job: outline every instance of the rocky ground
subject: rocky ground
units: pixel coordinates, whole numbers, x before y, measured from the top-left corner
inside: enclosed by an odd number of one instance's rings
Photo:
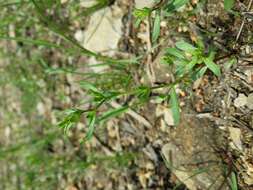
[[[96,67],[89,67],[98,62],[95,58],[67,55],[60,51],[35,48],[29,53],[31,46],[25,46],[13,41],[1,41],[2,52],[0,62],[1,75],[0,108],[0,189],[58,189],[75,190],[79,189],[98,190],[132,190],[147,189],[151,190],[178,189],[202,190],[209,189],[217,190],[230,189],[231,173],[236,174],[239,189],[248,190],[253,188],[253,73],[252,20],[225,12],[222,1],[214,0],[203,1],[193,0],[186,6],[182,7],[174,16],[163,18],[161,22],[161,35],[158,47],[153,52],[150,58],[151,62],[144,77],[136,72],[136,83],[145,82],[162,82],[170,80],[168,69],[161,62],[165,49],[173,46],[178,39],[185,38],[193,42],[200,36],[205,37],[205,46],[214,45],[218,48],[216,62],[222,67],[222,74],[220,78],[208,73],[194,82],[193,86],[185,88],[178,86],[177,91],[180,101],[182,119],[178,127],[174,126],[172,115],[167,103],[159,103],[153,100],[141,107],[133,109],[118,117],[111,119],[96,129],[93,138],[88,142],[80,143],[87,131],[84,118],[66,135],[56,125],[62,118],[62,111],[74,107],[82,107],[89,97],[76,81],[83,80],[84,76],[77,73],[90,71],[96,73],[108,70],[108,66]],[[138,0],[134,1],[116,0],[110,6],[97,11],[86,20],[78,19],[72,24],[74,38],[85,48],[113,57],[127,58],[144,54],[150,49],[150,25],[145,20],[138,29],[134,27],[133,9],[153,5],[152,1]],[[235,10],[245,12],[250,1],[236,1]],[[58,68],[73,68],[79,68],[74,72],[61,72]],[[90,6],[91,1],[82,1],[79,6],[84,7]],[[110,106],[116,108],[124,101],[114,101]],[[9,26],[8,32],[12,35],[13,31],[14,24]],[[240,27],[245,22],[239,38],[236,42]],[[27,28],[26,33],[33,33],[32,28]],[[144,67],[149,58],[143,61]],[[63,5],[70,2],[62,1]],[[235,57],[231,62],[231,56]],[[44,66],[50,66],[50,70]]]

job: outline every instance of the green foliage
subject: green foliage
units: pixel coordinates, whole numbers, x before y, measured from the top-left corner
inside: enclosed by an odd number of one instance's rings
[[[160,33],[160,27],[161,17],[159,9],[158,11],[156,11],[155,19],[154,20],[152,36],[152,42],[154,43],[158,40]]]
[[[235,3],[235,0],[224,0],[224,9],[229,12],[229,10],[230,12],[233,7]]]
[[[112,109],[102,114],[99,119],[99,122],[103,122],[108,120],[114,117],[116,117],[123,113],[125,113],[128,109],[128,107],[126,106],[122,106],[122,107],[114,109]]]
[[[136,157],[137,156],[135,153],[125,152],[119,152],[114,155],[110,156],[101,155],[91,154],[90,154],[87,159],[87,162],[94,164],[101,165],[101,163],[103,164],[105,168],[111,169],[113,168],[117,169],[127,167],[131,164],[131,160],[132,162]]]
[[[174,66],[175,83],[163,86],[153,87],[143,85],[135,86],[134,85],[129,89],[125,88],[129,85],[123,87],[121,83],[116,89],[116,85],[108,81],[108,78],[118,76],[113,73],[93,74],[97,81],[91,82],[87,80],[83,80],[80,82],[80,86],[85,89],[92,99],[90,101],[92,108],[88,110],[81,110],[84,112],[88,112],[87,118],[88,128],[89,128],[86,139],[90,139],[94,131],[96,125],[98,125],[111,118],[126,112],[129,106],[124,106],[116,109],[112,109],[98,115],[97,114],[101,106],[123,96],[132,96],[138,101],[134,101],[137,105],[148,102],[153,89],[162,88],[169,88],[169,102],[174,120],[176,126],[180,121],[180,110],[179,101],[175,89],[175,85],[180,84],[184,79],[188,78],[191,80],[195,80],[203,76],[208,69],[217,76],[221,75],[220,67],[214,63],[215,51],[211,48],[207,54],[203,41],[199,40],[193,45],[183,40],[176,43],[174,48],[167,48],[164,58],[164,63]],[[160,10],[156,10],[156,16],[154,20],[154,24],[152,37],[153,43],[157,41],[160,31]],[[150,15],[153,10],[151,9],[146,8],[135,10],[134,16],[141,21]],[[123,72],[127,69],[127,65],[118,64],[117,66],[112,68],[119,71],[119,76],[122,80],[120,81],[129,81],[125,78],[123,79]],[[174,5],[178,8],[184,5],[187,1],[174,1]],[[105,78],[98,78],[104,74]],[[115,79],[111,80],[115,82]],[[68,116],[66,120],[68,121]]]
[[[1,85],[8,82],[14,84],[21,92],[22,112],[36,115],[35,120],[39,117],[34,110],[39,100],[44,96],[55,96],[55,94],[38,93],[52,85],[54,90],[60,86],[57,79],[56,74],[65,77],[65,73],[78,75],[83,78],[79,83],[87,94],[85,101],[89,103],[87,110],[76,108],[67,110],[58,125],[66,133],[83,118],[86,124],[87,130],[84,140],[91,139],[97,126],[102,124],[112,118],[117,117],[127,112],[130,108],[147,103],[153,95],[153,90],[160,88],[166,88],[168,93],[155,95],[159,102],[164,102],[168,100],[176,126],[180,121],[180,109],[179,98],[176,93],[176,87],[185,84],[188,79],[195,80],[201,77],[209,70],[216,76],[221,76],[220,67],[214,61],[215,53],[213,49],[206,50],[201,39],[194,45],[182,40],[177,42],[175,47],[166,49],[164,60],[170,67],[175,79],[172,83],[152,86],[134,81],[137,69],[141,69],[140,64],[141,60],[145,55],[125,60],[120,60],[102,56],[98,53],[84,48],[74,39],[71,22],[77,19],[84,19],[96,11],[106,7],[114,1],[108,0],[97,0],[96,4],[78,12],[81,14],[71,14],[71,5],[79,6],[79,1],[72,1],[67,5],[62,5],[60,0],[10,0],[0,3],[2,9],[7,12],[1,17],[0,30],[0,39],[15,42],[7,56],[11,63],[1,71]],[[33,126],[24,127],[27,131],[17,131],[23,138],[15,144],[0,150],[0,160],[9,160],[14,163],[18,161],[17,172],[10,174],[17,175],[25,184],[24,189],[55,188],[59,183],[57,173],[82,175],[85,169],[94,164],[100,166],[102,162],[107,166],[117,167],[128,166],[135,156],[129,153],[117,153],[111,156],[90,155],[90,153],[81,154],[82,158],[66,153],[55,153],[50,149],[61,138],[67,146],[74,147],[61,133],[58,129],[50,126],[51,131],[44,130],[44,124],[33,124]],[[160,23],[165,13],[173,15],[179,9],[188,3],[188,0],[172,0],[157,8],[134,9],[137,27],[145,19],[151,19],[152,43],[159,47]],[[91,67],[109,66],[103,73],[81,72],[74,66],[66,65],[65,60],[68,55],[75,58],[82,55],[95,57],[102,62]],[[61,60],[50,59],[49,51],[53,50],[61,52]],[[230,12],[234,4],[234,0],[224,0],[224,8]],[[231,177],[231,189],[237,190],[237,183],[235,173]],[[113,100],[124,104],[117,108],[111,108],[110,103]],[[38,134],[33,127],[43,125],[43,136]],[[11,37],[9,25],[15,25],[14,31],[15,35]],[[226,63],[228,69],[234,64],[235,60]],[[47,87],[41,87],[40,80],[45,80]],[[60,68],[54,68],[51,64],[59,64]],[[13,116],[8,118],[8,124],[12,122]],[[28,36],[29,28],[35,29]],[[132,100],[126,103],[121,100]],[[42,63],[44,59],[48,59],[46,63]],[[84,151],[84,146],[79,148]],[[14,136],[14,140],[19,139]],[[43,23],[42,27],[39,23]]]
[[[211,71],[217,76],[221,75],[220,67],[216,64],[213,62],[215,53],[211,48],[206,56],[205,49],[203,43],[199,40],[195,47],[194,46],[184,41],[180,41],[176,43],[176,48],[167,48],[166,50],[166,54],[164,58],[164,62],[171,65],[171,64],[175,66],[175,72],[177,77],[181,77],[185,75],[190,75],[193,80],[195,80],[200,77],[204,75],[207,69],[207,68]]]
[[[151,91],[150,87],[146,86],[141,86],[137,88],[135,93],[136,97],[141,101],[139,102],[147,102],[149,99]]]
[[[29,189],[40,190],[41,188],[54,189],[62,183],[62,178],[60,181],[57,176],[60,174],[66,176],[71,176],[71,180],[76,181],[79,177],[83,177],[87,174],[85,173],[90,167],[95,165],[105,171],[115,169],[119,170],[129,166],[136,157],[136,154],[128,152],[118,152],[109,156],[98,153],[93,153],[84,151],[80,157],[70,150],[61,151],[58,142],[62,140],[67,147],[71,148],[71,142],[63,138],[60,131],[44,122],[44,130],[45,134],[43,136],[36,134],[36,131],[30,131],[31,126],[22,126],[22,130],[17,131],[22,135],[17,139],[15,144],[4,147],[0,149],[0,162],[2,167],[5,162],[6,166],[16,164],[15,170],[10,170],[9,175],[18,179],[23,182],[18,185],[12,181],[8,184],[8,180],[4,181],[1,175],[1,186],[4,182],[6,189],[18,189],[23,190]],[[84,146],[80,145],[80,149],[84,149]]]
[[[165,8],[165,10],[170,13],[171,12],[175,11],[176,10],[177,10],[183,6],[190,1],[188,0],[172,0],[171,2],[170,0],[168,4]]]
[[[192,53],[197,49],[195,47],[188,43],[184,41],[180,41],[176,43],[176,47],[180,50],[184,51],[188,53]]]
[[[209,69],[217,76],[220,76],[221,74],[220,67],[216,64],[213,62],[212,58],[210,58],[210,56],[206,58],[205,57],[204,62]]]
[[[65,133],[69,131],[71,127],[75,126],[73,125],[80,121],[81,115],[82,115],[84,111],[83,110],[75,109],[68,109],[70,110],[66,110],[65,113],[67,116],[57,125],[61,128],[65,130],[64,131]]]
[[[171,108],[174,121],[174,124],[177,125],[179,124],[180,120],[180,108],[178,98],[174,87],[172,87],[170,91],[170,104]]]
[[[77,149],[82,153],[77,153],[72,149],[73,145],[66,137],[62,135],[62,131],[46,122],[54,113],[59,111],[57,106],[43,116],[36,112],[37,103],[53,98],[53,101],[59,101],[57,97],[58,90],[66,96],[60,89],[66,73],[77,74],[85,78],[92,79],[90,84],[95,84],[94,88],[86,86],[87,93],[93,95],[95,102],[92,110],[70,109],[65,111],[65,117],[60,117],[59,127],[66,132],[82,119],[86,118],[87,128],[86,140],[91,138],[96,125],[125,112],[128,108],[109,109],[99,115],[96,110],[96,106],[112,99],[119,94],[112,91],[106,91],[107,87],[114,88],[117,82],[116,88],[120,84],[126,88],[131,81],[131,75],[121,72],[131,64],[137,64],[137,58],[129,60],[108,59],[93,53],[90,54],[75,41],[69,23],[70,18],[64,14],[64,9],[59,0],[8,0],[0,2],[1,10],[0,36],[1,42],[0,55],[1,59],[0,78],[1,95],[0,106],[5,112],[1,118],[1,124],[11,131],[8,145],[1,142],[0,153],[0,170],[5,171],[0,178],[0,189],[56,189],[63,183],[59,179],[59,174],[67,178],[71,176],[74,181],[79,177],[84,178],[86,169],[95,164],[99,167],[109,169],[129,166],[136,155],[129,153],[116,153],[110,156],[100,155],[92,156],[81,143]],[[103,61],[115,71],[101,74],[87,73],[82,73],[68,65],[66,60],[69,55],[74,59],[82,54],[94,56]],[[13,96],[21,102],[23,108],[19,111],[17,104],[17,110],[9,111],[9,102],[8,97],[2,96],[2,87],[8,89],[15,89]],[[69,1],[70,3],[79,5],[79,1]],[[53,68],[56,64],[60,68]],[[63,147],[58,147],[61,142]],[[55,55],[61,55],[58,59]],[[105,1],[109,4],[112,1]]]
[[[138,27],[143,20],[145,19],[151,14],[152,10],[152,9],[146,7],[142,9],[135,9],[133,13],[133,14],[135,17],[136,18],[135,27]]]
[[[96,111],[89,111],[87,115],[88,125],[88,131],[85,138],[86,140],[90,140],[93,134],[95,127],[96,119],[97,121],[96,115]]]
[[[230,184],[231,190],[238,190],[237,181],[236,175],[233,171],[231,174]]]
[[[203,43],[200,39],[195,46],[185,41],[179,41],[175,44],[176,48],[167,48],[163,60],[164,63],[174,67],[175,79],[177,81],[179,81],[175,84],[181,84],[181,81],[188,78],[193,81],[203,76],[208,69],[217,76],[221,75],[220,67],[214,63],[215,52],[211,48],[208,54],[205,53],[205,48]],[[175,124],[178,125],[180,121],[180,108],[178,99],[173,85],[170,90],[170,105]]]

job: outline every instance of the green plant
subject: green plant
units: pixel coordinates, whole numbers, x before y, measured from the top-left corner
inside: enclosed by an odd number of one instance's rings
[[[160,36],[161,30],[161,22],[165,17],[169,19],[169,24],[174,23],[179,24],[177,18],[173,21],[175,12],[188,3],[188,0],[161,0],[153,7],[134,10],[137,28],[144,19],[151,25],[150,32],[151,49],[146,52],[138,52],[136,56],[126,60],[108,57],[84,48],[74,39],[71,22],[77,19],[85,19],[96,11],[108,6],[113,2],[109,0],[97,0],[95,5],[83,10],[79,8],[77,1],[72,1],[67,5],[62,5],[59,0],[11,0],[0,4],[3,9],[1,13],[0,38],[14,42],[14,45],[8,53],[1,51],[12,63],[3,69],[0,76],[1,84],[10,82],[22,91],[23,113],[34,114],[37,102],[49,94],[37,93],[45,88],[40,86],[40,79],[44,78],[48,89],[50,84],[55,90],[60,86],[58,79],[66,74],[79,75],[82,79],[78,83],[86,93],[85,100],[75,104],[72,109],[65,110],[63,116],[59,118],[58,126],[66,133],[74,127],[80,121],[86,124],[87,131],[82,142],[91,139],[97,126],[102,125],[111,118],[119,117],[131,109],[135,110],[149,102],[150,98],[157,98],[161,102],[165,102],[172,111],[175,125],[180,123],[180,104],[177,90],[182,86],[188,85],[205,74],[208,70],[219,78],[221,72],[220,66],[215,63],[216,50],[211,47],[206,48],[201,39],[194,44],[179,40],[174,47],[166,49],[162,62],[167,65],[170,72],[173,76],[173,80],[167,83],[150,85],[136,80],[137,70],[141,75],[145,73],[143,67],[147,54],[156,54],[162,40]],[[14,176],[17,175],[25,184],[23,189],[38,189],[42,184],[44,188],[54,188],[61,181],[57,181],[57,173],[70,174],[75,173],[75,177],[82,174],[85,169],[94,164],[101,165],[101,163],[114,167],[128,166],[129,162],[134,159],[134,155],[127,153],[117,153],[111,156],[107,156],[85,153],[88,158],[79,158],[74,155],[50,153],[50,148],[57,139],[63,138],[65,144],[69,144],[68,138],[62,135],[62,132],[51,126],[52,131],[45,131],[45,136],[36,135],[33,126],[27,126],[27,131],[18,131],[14,133],[24,137],[14,145],[0,150],[0,157],[18,165],[16,173],[10,173]],[[66,57],[76,58],[81,55],[95,57],[100,63],[91,67],[107,66],[105,70],[99,73],[90,72],[81,72],[75,64],[67,65]],[[50,60],[50,51],[59,52],[61,56],[61,60]],[[225,10],[231,12],[234,2],[230,0],[224,0]],[[234,190],[238,189],[235,175],[231,175],[231,187]],[[192,177],[208,170],[203,169],[194,171]],[[10,31],[9,27],[10,23],[15,26],[13,35],[9,35]],[[115,108],[110,104],[117,101],[122,106]],[[234,59],[225,66],[229,69],[235,63]],[[165,93],[157,94],[156,89],[165,89]],[[10,113],[8,124],[12,123],[14,116]],[[60,63],[58,68],[52,67],[53,62]],[[87,109],[82,109],[80,104],[86,104]],[[27,34],[31,28],[35,30],[31,34]],[[80,11],[77,13],[71,13],[72,9]]]
[[[57,150],[61,147],[56,148],[52,148],[59,140],[63,141],[65,145],[69,146],[72,143],[66,138],[62,138],[61,131],[47,123],[42,123],[45,125],[43,138],[34,131],[30,130],[31,126],[22,126],[22,130],[18,131],[20,135],[15,144],[4,147],[0,147],[0,159],[1,167],[15,165],[15,171],[10,170],[8,174],[12,176],[12,178],[22,181],[22,183],[15,183],[10,179],[5,181],[1,176],[0,180],[6,189],[41,189],[41,187],[51,189],[55,189],[62,181],[58,179],[57,175],[67,175],[71,176],[71,180],[75,180],[79,177],[84,176],[86,171],[92,166],[96,165],[102,169],[107,170],[117,169],[118,170],[129,166],[136,156],[134,153],[124,152],[118,152],[110,156],[97,153],[88,152],[84,151],[83,158],[78,156],[70,151],[63,151]],[[81,144],[81,150],[83,148]]]
[[[80,81],[80,86],[86,91],[90,98],[90,108],[86,110],[78,109],[73,109],[66,111],[66,117],[59,123],[59,127],[64,129],[65,133],[76,123],[80,120],[84,113],[87,121],[88,131],[86,139],[90,139],[94,131],[95,126],[102,123],[109,118],[117,116],[125,112],[130,108],[134,108],[138,105],[142,105],[148,101],[152,95],[153,91],[160,88],[167,88],[169,93],[164,95],[163,101],[168,101],[173,113],[175,124],[179,124],[180,120],[180,112],[179,101],[176,92],[176,86],[182,83],[187,79],[195,80],[204,75],[208,68],[210,70],[219,77],[221,73],[218,65],[214,63],[215,51],[209,48],[207,55],[203,42],[200,39],[194,46],[184,41],[177,42],[175,48],[167,48],[166,53],[163,58],[163,62],[172,66],[172,70],[175,75],[175,81],[171,83],[152,86],[141,84],[136,84],[134,80],[134,70],[139,67],[139,58],[135,58],[128,60],[118,60],[103,56],[84,48],[73,38],[72,33],[67,24],[72,19],[61,17],[62,5],[56,0],[48,2],[47,0],[30,0],[29,3],[34,6],[34,9],[37,14],[40,21],[46,25],[48,29],[59,36],[71,46],[69,47],[42,40],[27,39],[22,37],[16,37],[2,36],[1,38],[9,40],[13,40],[26,43],[53,48],[58,48],[73,54],[83,54],[87,56],[93,56],[103,63],[95,66],[105,65],[110,68],[102,73],[79,73],[74,70],[65,69],[63,68],[55,69],[47,68],[47,72],[54,73],[60,72],[63,73],[69,72],[75,74],[79,74],[84,76],[84,80]],[[135,9],[134,14],[138,26],[144,19],[149,19],[153,12],[155,12],[154,18],[152,18],[153,27],[152,30],[152,43],[154,44],[158,41],[160,34],[160,24],[163,13],[170,14],[177,10],[188,2],[188,0],[176,0],[172,1],[160,1],[151,8]],[[134,101],[119,108],[110,110],[110,101],[120,101],[122,97],[130,97],[134,97]],[[110,4],[111,1],[98,1],[98,4],[103,7]],[[101,107],[109,105],[109,109],[103,113],[100,112]],[[56,22],[52,17],[59,18]]]
[[[177,42],[175,48],[167,48],[163,58],[163,62],[172,66],[173,73],[175,74],[175,81],[172,83],[155,86],[139,85],[135,85],[131,76],[131,69],[136,67],[133,65],[117,63],[117,66],[110,64],[110,61],[103,63],[106,65],[112,66],[109,72],[118,71],[119,75],[120,85],[113,85],[107,80],[116,81],[106,72],[101,74],[92,74],[96,77],[104,75],[105,77],[103,80],[99,79],[95,81],[90,80],[88,83],[86,80],[80,82],[80,84],[87,92],[90,95],[92,108],[80,111],[87,114],[86,117],[88,120],[87,127],[88,125],[88,137],[90,138],[95,126],[101,124],[105,116],[99,112],[100,107],[110,104],[111,101],[118,100],[122,97],[131,96],[136,98],[132,105],[122,106],[121,108],[109,110],[108,112],[105,112],[106,118],[109,118],[117,116],[127,111],[129,107],[135,107],[135,105],[141,105],[149,101],[150,98],[153,91],[160,88],[168,88],[169,93],[163,96],[163,101],[168,101],[174,120],[175,125],[178,125],[180,121],[180,110],[179,101],[176,92],[176,86],[179,85],[189,79],[194,80],[203,76],[208,69],[217,76],[221,75],[220,67],[214,63],[215,54],[215,50],[211,48],[206,50],[202,41],[198,40],[194,46],[184,41]],[[189,1],[184,1],[160,2],[152,8],[135,9],[133,13],[136,19],[136,28],[145,19],[150,19],[152,12],[156,12],[153,21],[152,43],[157,43],[160,33],[161,12],[164,11],[170,13],[180,8]],[[125,72],[129,79],[123,78]],[[127,81],[125,86],[122,85],[122,81]],[[69,129],[68,125],[62,128]],[[60,123],[61,128],[63,123]]]
[[[133,13],[133,14],[136,18],[135,26],[138,27],[142,21],[148,17],[152,11],[152,9],[146,7],[142,9],[135,9]]]
[[[230,12],[233,7],[235,3],[235,1],[233,0],[224,0],[224,9],[229,12],[229,10]]]
[[[203,76],[207,70],[208,69],[212,72],[217,76],[221,75],[220,67],[216,64],[214,62],[215,55],[215,51],[213,49],[209,49],[207,54],[203,43],[200,39],[199,39],[195,46],[192,45],[187,42],[183,41],[178,41],[175,48],[167,48],[166,50],[166,54],[164,57],[164,63],[173,65],[175,72],[176,78],[179,78],[188,75],[194,80]]]
[[[230,183],[231,190],[238,190],[237,181],[236,174],[233,172],[231,172],[231,176]]]

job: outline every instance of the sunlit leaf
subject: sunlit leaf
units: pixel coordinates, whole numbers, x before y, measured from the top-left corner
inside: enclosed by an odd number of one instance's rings
[[[180,41],[176,43],[176,47],[181,50],[188,52],[192,52],[196,50],[196,48],[192,45],[182,40],[183,41]]]
[[[195,55],[190,62],[186,65],[185,70],[188,72],[192,70],[197,63],[198,59]]]
[[[180,59],[185,59],[184,53],[181,51],[175,48],[167,48],[166,51],[166,53],[174,56]]]
[[[231,180],[230,187],[231,185],[231,190],[238,190],[237,179],[236,180],[236,175],[233,171],[231,174]]]
[[[95,88],[95,85],[89,82],[85,81],[80,81],[80,83],[79,83],[81,87],[87,90],[89,90],[95,92],[100,92],[99,88],[98,90],[96,86]]]
[[[217,76],[220,76],[221,74],[220,67],[216,64],[210,59],[209,58],[205,58],[204,61],[204,62],[208,68],[209,69]]]
[[[136,19],[135,26],[136,27],[138,27],[141,22],[142,21],[147,17],[150,15],[151,11],[151,9],[146,7],[142,8],[144,9],[134,9],[134,10],[133,14]]]
[[[110,110],[106,112],[99,118],[99,122],[103,122],[111,118],[116,117],[125,112],[129,109],[128,108],[127,106],[125,106],[115,109]]]
[[[150,96],[151,90],[149,87],[145,86],[140,86],[136,91],[136,95],[139,99],[142,103],[143,102],[147,101]]]
[[[174,87],[170,90],[170,104],[171,108],[174,121],[174,124],[177,125],[179,124],[180,120],[180,110],[178,98]]]
[[[234,0],[224,0],[224,8],[226,11],[230,11],[233,7],[235,2]]]
[[[207,69],[207,66],[202,67],[200,70],[199,70],[197,74],[197,78],[198,78],[202,77],[205,73]]]
[[[75,126],[73,125],[80,121],[81,115],[82,115],[84,111],[79,109],[68,109],[70,110],[66,110],[65,113],[67,116],[59,123],[58,124],[59,127],[63,129],[65,133],[69,131],[71,127]]]
[[[152,35],[152,41],[153,43],[156,42],[159,37],[160,33],[160,21],[161,23],[160,11],[156,11],[156,13],[155,17],[153,30]]]
[[[90,140],[94,132],[96,120],[96,113],[95,111],[91,111],[87,114],[88,124],[88,131],[85,138],[86,140]]]

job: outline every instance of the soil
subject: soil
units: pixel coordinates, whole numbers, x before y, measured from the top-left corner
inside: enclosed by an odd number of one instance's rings
[[[110,163],[99,161],[74,178],[70,175],[60,176],[62,183],[56,189],[75,190],[79,189],[100,190],[126,190],[168,190],[173,188],[195,190],[224,190],[229,189],[229,180],[232,171],[237,173],[239,188],[245,190],[251,190],[253,186],[253,79],[253,54],[252,35],[253,21],[247,21],[238,42],[234,43],[243,18],[223,11],[223,1],[215,0],[207,0],[204,6],[193,16],[186,15],[183,11],[179,12],[174,20],[164,20],[165,25],[161,30],[161,45],[151,55],[151,65],[154,72],[154,79],[156,83],[169,82],[173,80],[168,72],[168,67],[160,62],[166,47],[173,47],[175,42],[183,36],[194,42],[198,36],[202,36],[206,46],[215,46],[218,50],[217,63],[223,68],[222,76],[218,78],[209,73],[193,84],[193,88],[178,86],[182,118],[179,126],[169,126],[171,114],[166,103],[159,104],[152,100],[147,104],[133,111],[139,116],[135,117],[128,113],[121,117],[112,119],[96,130],[92,140],[80,145],[80,140],[85,134],[85,128],[84,121],[81,121],[68,137],[68,143],[61,139],[47,147],[52,154],[63,154],[69,151],[68,160],[87,158],[87,152],[110,156],[123,152],[132,153],[134,158],[127,162],[127,167],[109,167]],[[147,36],[147,23],[142,23],[139,30],[135,28],[131,14],[134,6],[134,1],[118,0],[108,10],[109,14],[118,13],[122,14],[122,32],[116,52],[108,52],[115,56],[128,57],[145,53],[148,46],[145,40]],[[38,111],[38,115],[55,124],[57,119],[55,112],[78,104],[80,99],[88,99],[83,90],[74,82],[80,80],[80,76],[67,75],[54,82],[58,84],[56,91],[62,91],[69,97],[63,101],[55,96],[55,92],[51,92],[41,99],[41,107]],[[15,125],[22,120],[29,120],[17,107],[20,100],[15,100],[17,92],[10,86],[10,95],[1,91],[1,97],[7,97],[1,113],[6,110],[20,114],[20,118]],[[10,129],[4,128],[4,136],[1,131],[0,143],[7,145],[14,137],[9,138],[8,131],[16,129],[11,125]],[[153,83],[147,76],[143,76],[136,72],[136,83],[143,81],[147,83]],[[55,63],[62,63],[61,55],[45,53]],[[249,1],[237,1],[235,9],[242,12]],[[228,68],[224,67],[231,56],[235,57],[237,63]],[[3,160],[3,176],[7,176],[12,165],[5,165]],[[182,9],[186,12],[197,7],[195,1],[191,1],[191,5]],[[83,62],[92,61],[81,56],[77,60],[77,65],[81,67]],[[41,125],[35,133],[42,139],[45,131]],[[179,21],[182,26],[174,27]],[[214,34],[207,37],[207,33]],[[115,44],[114,40],[110,45]],[[117,10],[119,7],[122,11]]]

